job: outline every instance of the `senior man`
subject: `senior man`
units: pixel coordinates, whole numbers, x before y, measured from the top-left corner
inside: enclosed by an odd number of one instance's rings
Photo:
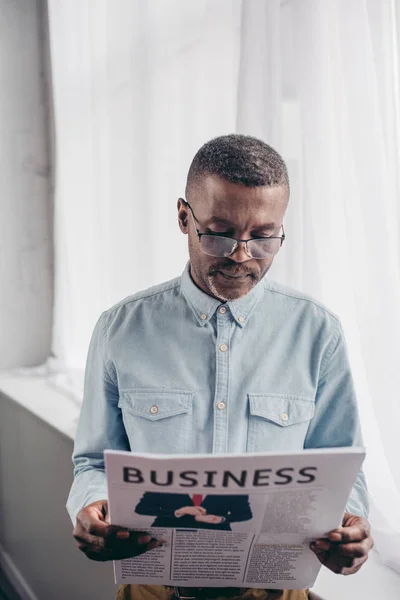
[[[187,176],[186,199],[178,199],[178,223],[183,234],[188,235],[189,261],[182,276],[124,299],[101,314],[93,332],[86,365],[84,397],[74,448],[74,479],[67,505],[74,527],[73,534],[80,548],[90,559],[102,561],[131,557],[150,551],[162,542],[110,524],[103,452],[106,448],[158,453],[239,453],[362,445],[355,394],[341,324],[336,316],[313,298],[273,282],[265,277],[285,239],[283,221],[289,198],[289,184],[286,166],[280,155],[264,142],[248,136],[226,135],[207,142],[195,155]],[[365,478],[361,470],[350,495],[341,527],[311,546],[320,561],[335,573],[350,574],[359,570],[373,544],[370,534]],[[170,599],[176,597],[209,598],[247,598],[297,600],[309,597],[307,590],[197,589],[174,589],[163,586],[122,585],[118,590],[118,600]]]

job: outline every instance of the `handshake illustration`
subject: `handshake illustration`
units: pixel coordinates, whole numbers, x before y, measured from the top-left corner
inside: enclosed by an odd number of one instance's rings
[[[223,517],[211,514],[207,514],[207,510],[201,506],[186,506],[175,510],[174,515],[178,518],[187,515],[193,516],[196,521],[205,523],[218,524],[224,522],[226,519]]]

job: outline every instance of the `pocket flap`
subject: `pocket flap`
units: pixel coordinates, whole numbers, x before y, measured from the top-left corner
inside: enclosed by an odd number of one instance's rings
[[[120,394],[118,406],[138,416],[154,421],[184,413],[192,413],[192,401],[194,393],[186,390],[176,389],[141,388],[126,390],[120,390]]]
[[[301,397],[269,394],[248,394],[250,410],[251,415],[261,417],[269,420],[283,427],[310,420],[314,414],[315,406],[314,402]]]

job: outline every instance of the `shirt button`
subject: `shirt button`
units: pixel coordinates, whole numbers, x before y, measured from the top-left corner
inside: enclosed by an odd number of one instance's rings
[[[221,344],[219,349],[220,349],[221,352],[226,352],[228,350],[228,346],[225,344]]]
[[[217,403],[217,407],[219,410],[223,410],[227,407],[226,406],[225,402],[221,401]]]
[[[221,314],[225,314],[227,310],[223,305],[219,310],[220,315]]]
[[[153,414],[157,414],[159,409],[158,408],[157,406],[153,405],[150,409],[150,413]]]
[[[200,319],[202,320],[206,320],[207,319],[207,315],[203,313],[200,315]]]
[[[285,422],[287,421],[289,417],[287,413],[283,413],[281,416],[282,421],[286,421]]]
[[[238,319],[240,323],[243,323],[245,320],[246,319],[242,316],[239,316]]]

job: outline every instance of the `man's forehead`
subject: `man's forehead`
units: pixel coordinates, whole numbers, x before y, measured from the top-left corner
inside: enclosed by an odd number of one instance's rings
[[[225,180],[209,177],[204,180],[203,185],[197,188],[195,203],[197,211],[209,224],[212,222],[224,224],[233,224],[251,217],[259,226],[267,226],[272,229],[279,226],[287,205],[287,190],[283,187],[247,187],[241,184],[234,184]]]
[[[275,230],[281,225],[271,220],[271,215],[265,215],[257,211],[253,212],[250,211],[246,212],[242,211],[239,213],[231,211],[228,214],[228,218],[224,218],[220,215],[212,214],[205,219],[204,220],[204,225],[210,225],[235,226],[238,222],[242,223],[249,218],[254,228],[262,228],[268,230]]]
[[[216,203],[221,204],[245,201],[247,200],[260,205],[267,204],[275,204],[277,200],[288,197],[288,189],[284,186],[246,186],[241,183],[234,183],[218,176],[214,175],[207,175],[199,181],[195,187],[195,194],[196,200],[200,203]]]

